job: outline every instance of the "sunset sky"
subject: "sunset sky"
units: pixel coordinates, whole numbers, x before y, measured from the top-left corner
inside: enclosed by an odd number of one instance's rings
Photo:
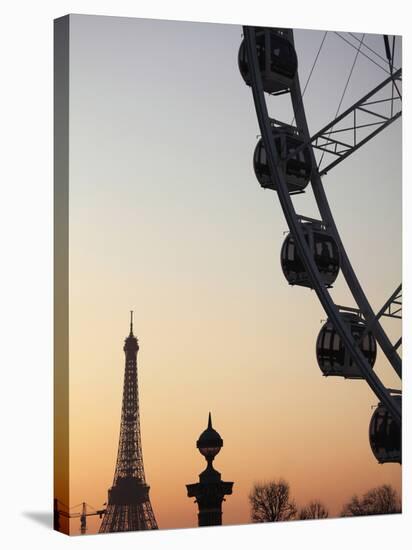
[[[278,259],[287,226],[275,192],[261,189],[253,173],[252,156],[259,132],[251,91],[244,83],[236,66],[242,26],[72,15],[70,26],[70,295],[70,506],[85,501],[98,509],[105,501],[113,480],[119,433],[124,364],[123,341],[128,332],[129,310],[135,310],[135,332],[140,344],[138,363],[143,456],[152,505],[160,529],[197,526],[197,505],[186,496],[185,484],[195,482],[206,464],[196,448],[196,440],[206,426],[208,411],[225,444],[214,463],[225,481],[234,481],[233,493],[223,505],[223,524],[249,522],[248,494],[255,482],[283,477],[290,483],[292,496],[300,506],[314,498],[322,500],[336,516],[350,496],[386,482],[400,490],[401,472],[399,465],[378,465],[369,447],[368,426],[376,398],[364,382],[322,377],[315,356],[315,341],[325,315],[312,290],[287,286]],[[337,225],[355,269],[375,310],[379,309],[401,280],[401,124],[397,122],[323,178]],[[333,118],[356,52],[333,33],[328,34],[304,99],[312,135]],[[348,88],[342,110],[388,76],[378,67],[360,56]],[[302,88],[323,37],[323,31],[295,31]],[[286,97],[269,99],[269,107],[274,117],[290,123],[292,116]],[[310,190],[294,199],[297,211],[318,217]],[[380,351],[375,369],[389,387],[400,387]],[[338,304],[354,306],[341,275],[331,293]],[[364,42],[384,56],[383,37],[367,35]],[[388,319],[383,324],[394,341],[399,337],[400,322]],[[98,529],[99,520],[91,519],[89,533]],[[78,533],[79,521],[74,520],[71,532]],[[397,62],[402,51],[397,40]]]

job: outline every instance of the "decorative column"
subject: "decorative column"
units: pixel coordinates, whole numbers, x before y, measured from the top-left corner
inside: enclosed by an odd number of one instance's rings
[[[199,483],[186,485],[187,489],[188,497],[194,497],[198,505],[198,527],[205,526],[222,525],[222,504],[225,495],[232,495],[233,482],[226,482],[221,480],[221,475],[218,471],[214,469],[212,464],[215,457],[220,451],[223,445],[223,441],[219,434],[213,429],[212,424],[211,415],[209,412],[208,426],[206,430],[201,434],[197,442],[197,447],[199,451],[205,458],[207,462],[207,467],[199,476]]]

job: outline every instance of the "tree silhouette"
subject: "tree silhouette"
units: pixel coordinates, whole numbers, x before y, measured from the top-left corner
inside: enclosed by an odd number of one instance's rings
[[[251,508],[251,518],[253,522],[267,522],[286,521],[294,519],[297,513],[297,509],[294,501],[290,499],[290,491],[289,484],[282,479],[262,484],[255,484],[249,496]]]
[[[344,505],[341,514],[342,517],[354,516],[375,515],[401,513],[401,501],[395,489],[389,485],[383,485],[372,489],[367,492],[361,497],[354,495],[349,502]]]
[[[311,519],[323,519],[329,517],[329,512],[327,508],[319,501],[314,500],[309,503],[309,504],[302,508],[299,512],[298,518],[302,520]]]

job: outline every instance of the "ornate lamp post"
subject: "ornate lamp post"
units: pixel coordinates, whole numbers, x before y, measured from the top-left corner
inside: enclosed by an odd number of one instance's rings
[[[223,445],[223,440],[212,426],[211,414],[209,412],[208,427],[200,436],[196,445],[200,452],[205,458],[207,462],[207,467],[199,476],[199,483],[186,485],[187,489],[188,497],[195,497],[195,501],[198,505],[198,526],[205,526],[222,525],[222,503],[224,496],[232,493],[233,482],[226,482],[221,480],[221,475],[218,471],[214,469],[212,464],[215,457],[220,451]]]

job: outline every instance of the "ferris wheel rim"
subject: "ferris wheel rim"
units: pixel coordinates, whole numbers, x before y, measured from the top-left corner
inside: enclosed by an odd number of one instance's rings
[[[248,58],[252,92],[262,137],[264,141],[271,175],[276,188],[281,206],[290,230],[295,239],[299,253],[311,280],[315,291],[322,306],[328,316],[333,322],[352,358],[359,367],[362,374],[374,393],[392,414],[396,424],[401,425],[401,409],[393,400],[388,389],[384,386],[376,374],[370,368],[352,336],[345,325],[337,307],[325,286],[321,281],[319,272],[312,257],[298,221],[298,217],[291,199],[284,176],[278,166],[277,160],[278,154],[273,143],[267,108],[257,57],[256,49],[253,45],[255,32],[254,27],[245,26],[243,29]],[[338,233],[323,187],[319,174],[316,187],[311,183],[316,199],[322,199],[320,213],[322,217],[326,214],[326,223],[337,233],[339,250],[344,257],[345,272],[342,268],[347,283],[357,303],[352,287],[352,285],[363,309],[370,319],[370,310],[374,319],[373,326],[368,328],[379,336],[378,342],[384,352],[381,341],[385,342],[381,332],[375,327],[380,326],[353,270]],[[299,108],[300,123],[304,123],[305,142],[309,137],[304,108],[297,73],[291,87],[291,94],[293,106]],[[293,31],[289,31],[293,44]],[[313,150],[310,146],[311,154],[314,158]],[[387,339],[386,334],[381,326],[382,332]]]
[[[319,211],[323,220],[331,231],[338,245],[341,256],[341,262],[342,272],[353,296],[361,312],[384,353],[398,376],[402,378],[402,369],[400,357],[392,345],[384,330],[376,316],[359,281],[353,268],[337,228],[321,178],[319,170],[316,167],[315,159],[312,148],[310,148],[314,168],[311,178],[311,184]],[[304,137],[309,139],[309,134],[300,86],[298,74],[296,74],[291,91],[292,103],[294,100],[300,103],[304,119],[303,130],[308,135]],[[291,31],[291,37],[293,42],[293,31]]]

